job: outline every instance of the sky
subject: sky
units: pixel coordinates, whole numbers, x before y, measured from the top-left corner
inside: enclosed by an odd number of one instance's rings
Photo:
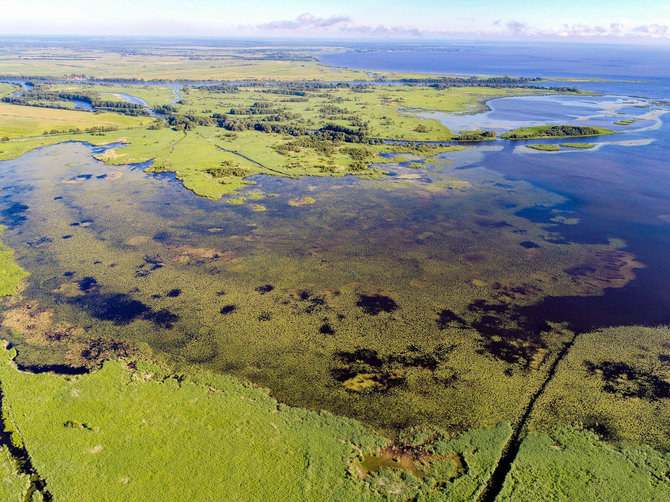
[[[116,0],[102,3],[91,0],[0,0],[0,35],[87,35],[260,37],[346,39],[483,39],[642,42],[670,45],[670,0],[497,0],[196,0]]]

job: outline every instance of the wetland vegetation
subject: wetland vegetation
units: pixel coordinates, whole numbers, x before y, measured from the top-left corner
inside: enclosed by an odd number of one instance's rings
[[[13,83],[2,84],[0,147],[4,234],[0,257],[3,337],[11,343],[0,356],[3,432],[0,448],[1,494],[8,500],[145,500],[158,492],[164,500],[259,497],[298,500],[568,500],[600,494],[605,501],[623,493],[661,501],[669,495],[670,348],[665,320],[649,307],[647,327],[581,315],[583,310],[635,289],[641,275],[659,263],[623,240],[625,227],[596,238],[580,236],[581,218],[594,218],[558,191],[486,168],[489,158],[518,161],[507,140],[609,135],[615,131],[596,125],[530,126],[501,132],[479,129],[455,132],[439,120],[421,118],[416,109],[458,113],[479,110],[491,98],[576,91],[528,87],[535,79],[438,78],[394,73],[397,85],[354,84],[346,80],[389,80],[391,76],[344,70],[331,83],[332,69],[318,64],[313,55],[332,49],[217,49],[220,59],[186,61],[181,48],[169,55],[171,72],[156,64],[152,51],[136,48],[113,70],[119,54],[93,47],[86,60],[109,81],[59,81],[62,70],[31,45],[28,58],[2,60],[0,71],[33,78],[29,91]],[[566,156],[586,161],[599,150],[591,143],[525,144],[540,150],[585,149]],[[63,46],[60,61],[75,64],[83,54]],[[531,155],[554,170],[557,155]],[[221,82],[264,75],[278,81]],[[74,109],[72,101],[84,99],[93,110]],[[172,80],[134,85],[131,78]],[[218,79],[215,86],[181,81]],[[128,103],[128,95],[147,104]]]

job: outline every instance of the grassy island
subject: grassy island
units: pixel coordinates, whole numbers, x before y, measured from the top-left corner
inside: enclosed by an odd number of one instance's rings
[[[527,144],[526,147],[532,149],[542,151],[559,151],[561,150],[561,146],[557,145],[549,144]]]
[[[610,129],[599,127],[564,125],[553,125],[551,126],[534,126],[517,128],[502,134],[502,139],[513,140],[522,140],[537,139],[559,137],[582,137],[606,135],[617,134]]]
[[[561,142],[560,147],[566,148],[579,149],[591,149],[595,147],[596,146],[592,143],[562,143]]]

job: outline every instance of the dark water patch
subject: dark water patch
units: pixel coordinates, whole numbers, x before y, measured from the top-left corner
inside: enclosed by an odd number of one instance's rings
[[[65,364],[22,364],[15,360],[16,365],[19,370],[36,374],[45,373],[53,373],[61,375],[82,375],[90,372],[89,368],[78,366],[73,366]]]
[[[146,254],[143,260],[143,263],[136,268],[135,273],[135,278],[146,277],[152,272],[161,268],[165,265],[164,259],[158,254],[151,256]]]
[[[619,436],[616,427],[608,417],[600,415],[589,414],[581,420],[582,425],[585,429],[589,430],[597,435],[602,439],[610,442],[619,440]]]
[[[378,294],[368,295],[361,294],[356,304],[357,306],[362,308],[364,312],[370,315],[377,315],[382,312],[390,313],[398,309],[399,307],[393,299],[387,296]]]
[[[443,309],[439,314],[437,321],[438,328],[441,330],[447,329],[449,327],[462,327],[466,326],[466,321],[451,310],[447,309]]]
[[[2,218],[2,223],[9,227],[14,227],[20,225],[25,222],[27,218],[25,214],[29,208],[27,205],[16,202],[14,202],[7,208],[0,211],[0,215]]]
[[[328,322],[324,322],[319,329],[320,334],[330,335],[334,335],[335,333],[334,329],[332,327]]]
[[[179,321],[180,317],[179,315],[173,313],[167,309],[162,309],[155,312],[148,312],[142,316],[145,319],[154,322],[157,326],[168,329],[171,329],[176,322]]]
[[[274,290],[275,288],[273,285],[269,284],[264,284],[266,285],[262,285],[255,288],[255,291],[260,293],[262,295],[270,292]]]
[[[100,287],[95,278],[88,276],[80,280],[78,284],[81,291],[87,294],[95,294],[100,291]]]
[[[311,294],[310,291],[306,290],[301,290],[296,293],[297,300],[304,301],[308,300]]]
[[[100,368],[105,361],[110,359],[131,357],[135,354],[135,350],[128,342],[104,337],[88,339],[86,345],[76,354],[72,354],[71,357],[76,359],[84,366],[90,369]]]
[[[165,243],[171,239],[171,235],[170,233],[165,231],[155,233],[152,238],[154,241],[161,242]]]
[[[182,292],[182,290],[178,288],[177,288],[170,290],[166,295],[167,297],[171,297],[172,298],[180,296],[180,295]]]
[[[47,237],[43,236],[33,241],[28,241],[26,244],[31,247],[37,247],[41,245],[46,244],[53,242],[53,240]]]
[[[539,248],[540,246],[534,242],[532,241],[523,241],[519,243],[521,246],[527,249]]]
[[[307,314],[311,314],[320,307],[327,305],[324,297],[319,296],[315,296],[310,298],[307,306],[304,311]]]
[[[55,196],[53,200],[59,200],[63,199],[63,196],[57,196],[56,198]]]
[[[71,234],[66,235],[62,236],[62,239],[66,240],[71,238],[74,236]]]
[[[71,298],[68,301],[84,309],[91,315],[97,319],[104,321],[110,321],[118,325],[126,325],[139,318],[141,318],[151,312],[151,309],[145,304],[122,293],[114,294],[99,294],[87,296]]]
[[[92,263],[95,265],[103,264],[102,263],[102,261],[98,260],[97,260]]]
[[[625,398],[636,398],[654,401],[661,399],[670,399],[670,384],[658,376],[650,372],[635,368],[624,362],[610,361],[604,361],[597,364],[587,360],[584,364],[588,372],[592,375],[598,375],[604,382],[603,391]]]
[[[234,305],[230,304],[231,305],[226,305],[221,308],[220,311],[221,314],[226,315],[231,313],[235,311],[238,308]]]
[[[498,229],[508,227],[512,227],[512,225],[504,221],[500,220],[480,219],[475,220],[475,224],[481,228],[490,229]]]
[[[469,324],[482,336],[480,353],[486,354],[511,364],[519,364],[524,368],[528,368],[539,350],[548,348],[542,336],[552,330],[551,326],[539,316],[527,315],[517,307],[503,303],[491,303],[482,299],[469,304],[467,309],[478,317]]]
[[[62,274],[64,275],[62,276],[67,277],[71,277],[76,274],[72,271],[68,271]]]
[[[80,222],[75,222],[70,224],[71,227],[75,227],[80,226]]]

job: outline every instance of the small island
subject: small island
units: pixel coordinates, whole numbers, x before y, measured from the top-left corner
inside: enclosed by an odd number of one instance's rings
[[[617,134],[608,128],[586,126],[564,125],[550,125],[548,126],[538,126],[524,127],[513,129],[501,135],[501,139],[514,140],[521,140],[538,139],[556,137],[582,137],[606,135]]]

